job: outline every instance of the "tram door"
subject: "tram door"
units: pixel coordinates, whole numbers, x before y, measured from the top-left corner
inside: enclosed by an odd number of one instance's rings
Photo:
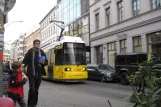
[[[49,56],[48,59],[48,77],[49,79],[53,79],[54,75],[54,70],[53,72],[54,68],[53,70],[54,58],[54,49],[50,49],[48,55]]]

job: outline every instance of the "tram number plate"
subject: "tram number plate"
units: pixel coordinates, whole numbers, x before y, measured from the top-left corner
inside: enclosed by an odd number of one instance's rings
[[[77,71],[81,71],[81,69],[77,69]]]

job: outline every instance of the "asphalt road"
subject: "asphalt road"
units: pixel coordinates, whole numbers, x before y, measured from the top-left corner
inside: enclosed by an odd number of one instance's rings
[[[118,83],[104,83],[93,81],[87,81],[83,83],[58,83],[46,81],[42,81],[39,94],[39,102],[38,107],[110,107],[108,101],[109,100],[112,106],[113,107],[126,107],[128,104],[125,98],[127,98],[132,90],[132,88],[128,86],[124,86]],[[25,99],[27,102],[28,83],[25,86]],[[19,107],[18,104],[17,107]]]

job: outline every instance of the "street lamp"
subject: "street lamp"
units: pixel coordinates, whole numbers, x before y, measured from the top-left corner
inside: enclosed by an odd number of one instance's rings
[[[24,22],[22,21],[14,21],[10,23],[6,26],[3,28],[6,28],[10,25],[14,23],[20,22],[18,23]]]
[[[62,37],[62,34],[65,29],[65,26],[60,26],[57,24],[56,23],[61,23],[62,24],[66,23],[62,21],[57,21],[57,20],[51,20],[50,23],[53,23],[58,26],[59,28],[61,28],[61,32],[60,32],[60,35],[58,40],[60,41],[61,36]],[[57,22],[55,23],[55,22]]]

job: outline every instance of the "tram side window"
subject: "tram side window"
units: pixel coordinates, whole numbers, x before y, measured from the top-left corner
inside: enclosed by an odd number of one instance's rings
[[[62,65],[63,63],[62,53],[62,49],[58,49],[57,51],[56,49],[56,57],[55,62],[56,60],[55,65]]]

